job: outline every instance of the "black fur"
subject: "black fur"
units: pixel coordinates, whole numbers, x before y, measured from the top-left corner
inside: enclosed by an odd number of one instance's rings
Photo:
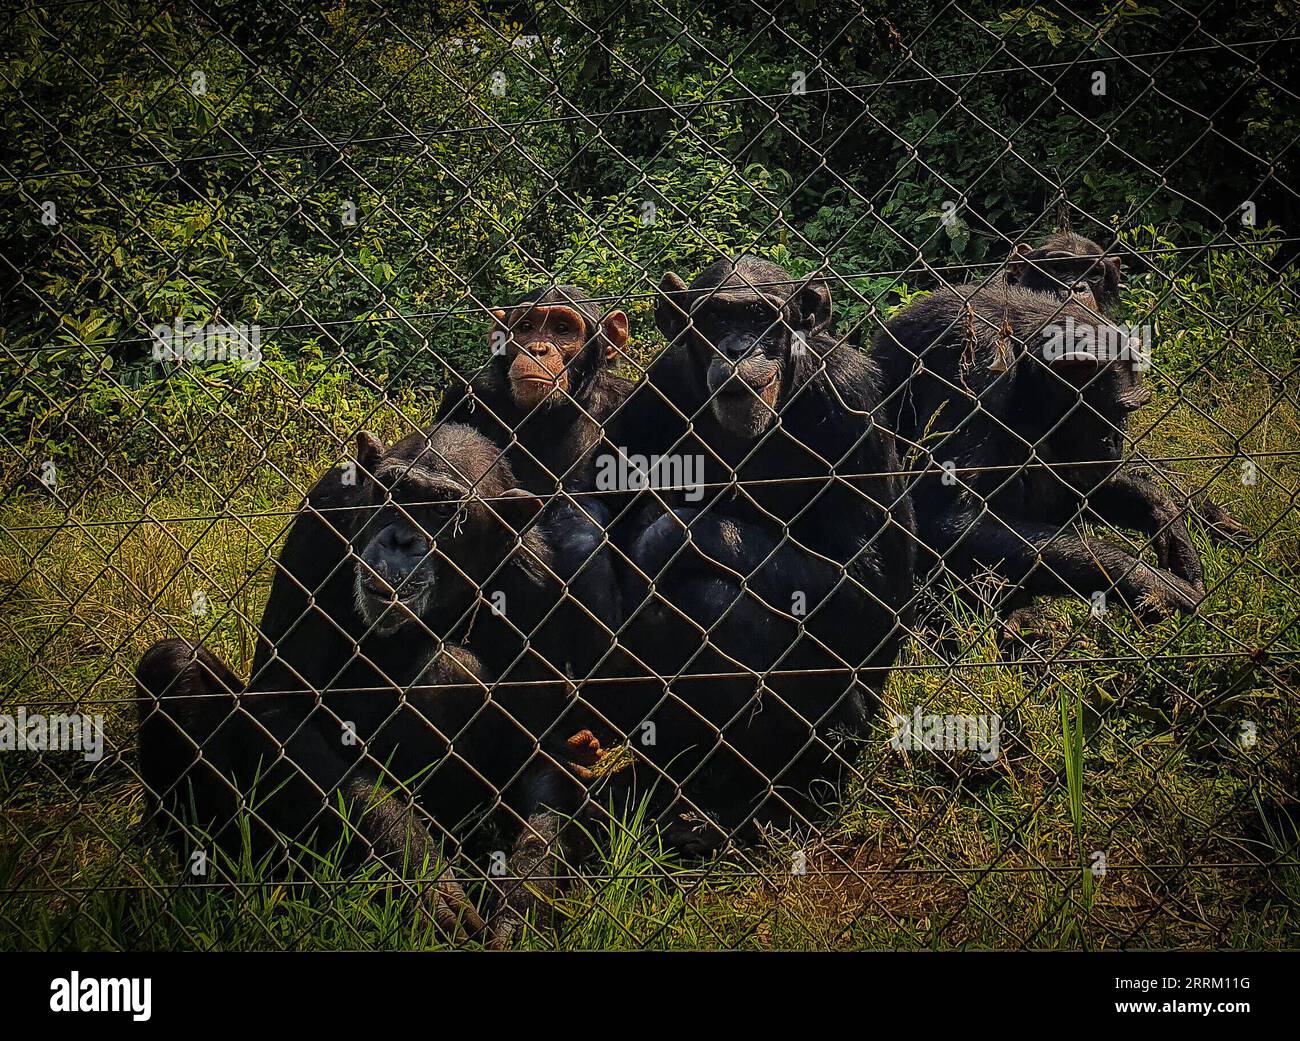
[[[571,696],[563,664],[584,651],[566,614],[538,499],[519,490],[495,446],[464,426],[448,425],[405,439],[386,452],[362,438],[364,478],[356,487],[317,501],[323,512],[304,509],[287,540],[250,682],[246,686],[208,652],[180,640],[163,641],[146,654],[139,669],[141,771],[182,845],[189,845],[176,822],[208,834],[207,848],[237,857],[241,840],[234,818],[241,801],[255,793],[253,839],[257,857],[278,851],[281,869],[298,842],[321,848],[346,840],[354,860],[371,853],[405,874],[441,847],[452,853],[462,841],[480,849],[494,833],[477,822],[501,805],[494,824],[509,830],[564,787],[563,737],[557,728]],[[403,578],[386,565],[390,525],[411,522],[431,546]],[[445,485],[463,490],[464,510],[438,519],[406,486],[414,479],[419,497]],[[416,613],[362,596],[357,577],[382,584]],[[335,810],[340,797],[349,809],[350,828]],[[538,745],[557,748],[560,759],[538,754]],[[496,593],[504,594],[504,614],[491,608]]]
[[[1072,299],[1098,312],[1100,316],[1111,317],[1119,303],[1122,280],[1122,265],[1119,257],[1105,252],[1096,242],[1071,232],[1063,231],[1049,236],[1039,247],[1031,248],[1024,244],[1016,247],[1007,265],[996,277],[990,291],[996,294],[999,286],[1014,285],[1059,300]],[[1200,517],[1211,537],[1222,542],[1231,542],[1249,533],[1226,509],[1203,496],[1191,497],[1180,489],[1177,476],[1167,468],[1153,464],[1153,468],[1168,482],[1168,492],[1160,492],[1156,507],[1163,516],[1175,508],[1184,513]]]
[[[1073,323],[1075,329],[1109,334],[1112,343],[1124,341],[1086,302],[999,283],[942,289],[911,304],[876,335],[873,351],[885,375],[891,421],[917,466],[954,468],[924,477],[914,493],[921,534],[934,556],[964,580],[991,573],[1025,594],[1083,595],[1114,588],[1131,605],[1154,614],[1195,607],[1204,593],[1201,566],[1177,506],[1148,478],[1121,465],[1129,414],[1150,397],[1135,362],[1122,359],[1099,363],[1083,351],[1052,366],[1044,355],[1044,331]],[[1109,541],[1079,534],[1071,525],[1084,519],[1143,531],[1156,551],[1157,568]]]
[[[703,496],[694,503],[681,491],[646,492],[626,513],[620,540],[640,571],[626,602],[643,604],[629,624],[628,641],[648,670],[612,695],[588,695],[653,767],[661,806],[714,818],[727,833],[755,820],[789,821],[812,812],[807,799],[815,781],[839,774],[833,731],[861,732],[905,632],[912,583],[914,514],[901,484],[893,442],[876,424],[878,375],[868,357],[830,336],[830,292],[818,282],[793,286],[791,276],[776,265],[747,256],[706,269],[687,290],[675,276],[666,276],[657,318],[672,342],[617,417],[609,439],[633,455],[686,454],[705,458]],[[758,381],[778,373],[774,413],[765,420],[745,401],[715,411],[708,367],[721,355],[695,331],[717,323],[716,301],[727,297],[742,306],[713,335],[728,342],[731,362]],[[769,316],[746,326],[742,310],[761,292],[771,298]],[[655,744],[646,744],[646,723],[654,723]],[[712,679],[714,673],[740,673],[736,678]],[[806,600],[797,616],[796,593]],[[714,370],[715,385],[728,370]]]
[[[586,660],[592,664],[602,661],[610,649],[622,618],[617,558],[603,536],[612,519],[608,504],[601,497],[581,494],[594,489],[596,460],[609,449],[604,425],[632,391],[633,383],[608,371],[613,356],[627,344],[611,342],[606,330],[611,315],[578,286],[562,285],[534,290],[521,298],[510,311],[533,305],[566,304],[576,309],[584,320],[586,343],[568,368],[570,386],[567,395],[554,395],[540,406],[524,409],[513,399],[507,375],[508,360],[504,353],[494,356],[485,371],[471,383],[444,398],[434,423],[460,422],[469,425],[501,447],[520,487],[549,498],[546,521],[555,555],[554,569],[568,585],[572,602],[583,606],[577,622],[586,635]],[[574,676],[581,680],[587,672],[578,670]]]
[[[1031,248],[1024,244],[1016,246],[1007,265],[993,280],[993,284],[1014,285],[1061,300],[1075,299],[1102,314],[1110,315],[1118,304],[1122,279],[1122,266],[1119,257],[1106,254],[1102,247],[1092,240],[1068,231],[1051,234],[1040,246]]]

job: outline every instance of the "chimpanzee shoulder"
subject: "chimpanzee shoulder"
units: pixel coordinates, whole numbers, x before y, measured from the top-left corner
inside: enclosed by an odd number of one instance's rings
[[[338,641],[320,641],[320,628],[312,616],[329,617],[339,623],[351,615],[352,569],[348,561],[350,541],[358,523],[360,488],[365,479],[353,464],[332,467],[314,484],[295,513],[276,564],[271,589],[259,628],[251,675],[264,685],[283,690],[291,673],[324,676],[343,659]]]
[[[643,379],[634,383],[627,381],[627,395],[612,412],[606,428],[606,441],[632,453],[663,451],[686,432],[689,423],[671,403],[691,399],[692,394],[699,394],[693,388],[690,366],[684,351],[669,348],[652,363]]]
[[[1013,382],[1002,378],[1007,362],[1025,350],[1037,348],[1047,327],[1071,319],[1080,325],[1097,324],[1097,317],[1080,304],[1055,300],[1011,284],[995,283],[945,287],[915,301],[887,321],[873,338],[872,355],[879,367],[882,388],[889,400],[890,412],[896,424],[903,401],[898,389],[918,374],[942,385],[938,391],[948,398],[966,397],[966,404],[999,381],[1009,394]],[[903,421],[899,432],[905,432],[909,424]]]
[[[592,391],[586,410],[593,419],[603,422],[611,417],[615,412],[629,397],[637,385],[633,380],[610,373],[604,373]]]

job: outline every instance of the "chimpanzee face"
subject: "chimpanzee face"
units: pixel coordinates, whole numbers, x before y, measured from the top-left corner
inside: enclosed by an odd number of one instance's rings
[[[1109,363],[1102,372],[1101,390],[1106,400],[1113,403],[1115,408],[1126,416],[1147,404],[1152,399],[1152,392],[1145,379],[1145,374],[1132,362],[1125,360],[1117,360]]]
[[[422,467],[399,461],[380,467],[370,488],[371,510],[353,545],[357,556],[355,580],[356,603],[361,616],[380,633],[388,633],[426,612],[450,561],[454,559],[456,540],[464,538],[471,507],[467,490]]]
[[[1128,359],[1102,360],[1095,351],[1080,350],[1051,361],[1041,361],[1035,356],[1027,354],[1023,363],[1026,367],[1019,377],[1025,380],[1024,393],[1042,412],[1054,450],[1065,454],[1065,458],[1079,461],[1119,463],[1124,457],[1130,414],[1150,400],[1151,392],[1141,371]],[[1080,481],[1078,488],[1085,492],[1105,477],[1109,469],[1088,469],[1065,477],[1068,481]]]
[[[1123,452],[1123,442],[1130,414],[1150,401],[1152,393],[1141,370],[1129,359],[1100,360],[1095,354],[1081,351],[1048,363],[1054,376],[1047,376],[1052,386],[1043,390],[1059,397],[1067,414],[1067,422],[1084,424],[1087,433],[1076,438],[1066,435],[1065,440],[1093,446],[1101,453],[1098,458],[1121,459]]]
[[[538,302],[517,306],[509,312],[494,311],[496,321],[491,336],[494,348],[504,340],[505,373],[511,397],[520,408],[528,410],[557,402],[575,392],[573,374],[576,364],[585,351],[603,349],[597,340],[603,340],[607,360],[612,360],[626,345],[628,338],[627,316],[621,311],[610,312],[599,326],[593,328],[576,307],[560,302]],[[593,357],[590,362],[593,366],[599,360]]]
[[[1048,245],[1034,250],[1024,243],[1017,245],[1008,263],[1007,281],[1031,291],[1047,294],[1063,302],[1071,301],[1079,303],[1094,312],[1099,312],[1115,304],[1121,275],[1119,258],[1104,256],[1099,247],[1087,240],[1075,239],[1083,253]]]
[[[426,617],[435,597],[449,598],[476,585],[476,576],[491,570],[514,543],[514,531],[487,499],[492,496],[513,504],[527,499],[530,507],[541,508],[536,498],[516,488],[502,486],[491,469],[498,451],[477,434],[460,433],[442,439],[456,448],[468,447],[479,454],[467,456],[473,467],[459,467],[439,452],[435,432],[424,450],[409,451],[405,441],[386,454],[375,439],[360,440],[359,461],[370,476],[364,498],[367,508],[352,543],[356,559],[354,582],[355,602],[361,618],[380,634],[389,634],[414,619]],[[488,474],[475,477],[480,468]]]
[[[748,257],[736,262],[723,262],[705,270],[689,288],[671,271],[664,278],[655,317],[663,334],[675,340],[685,332],[689,351],[706,387],[709,410],[722,427],[740,438],[753,439],[765,431],[776,417],[789,377],[792,353],[807,349],[813,337],[830,321],[830,292],[819,283],[792,288],[793,278],[777,266]]]
[[[506,323],[503,331],[498,324],[497,334],[504,331],[507,337],[505,348],[510,395],[520,407],[529,409],[561,397],[570,390],[569,367],[585,346],[588,334],[583,318],[575,308],[562,305],[527,305],[513,309],[507,317],[500,311],[498,321]]]
[[[692,316],[694,350],[703,368],[712,412],[723,427],[740,436],[753,437],[765,430],[775,415],[789,351],[792,332],[782,306],[772,298],[757,294],[718,294],[698,305]]]

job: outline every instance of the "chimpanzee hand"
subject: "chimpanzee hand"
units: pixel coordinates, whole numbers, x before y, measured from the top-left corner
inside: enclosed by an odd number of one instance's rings
[[[1223,544],[1238,544],[1250,538],[1250,529],[1234,517],[1223,507],[1208,500],[1192,504],[1191,508],[1206,527],[1207,532],[1213,541]]]
[[[1143,621],[1150,622],[1158,621],[1174,613],[1193,613],[1205,598],[1203,584],[1196,586],[1174,574],[1139,563],[1127,582],[1121,584],[1121,590],[1134,589],[1139,592],[1135,598],[1130,592],[1125,598],[1136,600],[1133,604],[1134,610]]]
[[[1151,543],[1158,562],[1162,568],[1199,590],[1204,592],[1204,576],[1199,554],[1192,543],[1182,516],[1177,516],[1151,538]]]
[[[658,580],[671,564],[722,573],[738,583],[744,579],[750,592],[779,609],[787,607],[793,590],[801,590],[810,604],[819,604],[842,575],[842,567],[815,557],[792,538],[749,522],[737,520],[719,512],[680,507],[656,519],[638,539],[632,554],[634,562],[649,578]]]
[[[705,560],[731,573],[735,578],[748,578],[754,561],[761,561],[771,550],[775,540],[749,525],[743,525],[717,512],[704,513],[694,508],[680,507],[659,517],[638,538],[633,553],[636,564],[652,579],[658,579],[669,564]],[[683,548],[689,541],[690,549]]]
[[[543,929],[549,926],[553,912],[553,901],[561,892],[562,875],[575,852],[567,847],[575,831],[561,815],[551,810],[543,810],[529,817],[507,861],[507,877],[502,883],[501,905],[492,923],[492,947],[503,948],[509,946],[530,926]]]
[[[450,867],[446,867],[439,879],[421,891],[419,904],[420,908],[432,917],[440,932],[450,943],[457,944],[484,940],[490,946],[494,946],[495,937],[489,931],[485,922],[452,873]]]
[[[1204,579],[1200,557],[1189,536],[1182,510],[1172,497],[1144,472],[1126,469],[1114,475],[1090,492],[1087,498],[1090,509],[1108,523],[1145,532],[1149,537],[1151,547],[1161,568],[1199,590],[1203,591]]]

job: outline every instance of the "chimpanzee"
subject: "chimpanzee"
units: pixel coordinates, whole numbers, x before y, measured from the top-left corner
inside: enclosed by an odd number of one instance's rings
[[[609,363],[628,345],[628,323],[621,310],[605,314],[580,288],[561,286],[529,294],[507,313],[495,312],[497,326],[488,340],[495,354],[484,376],[443,402],[436,423],[464,422],[495,442],[519,488],[548,496],[564,483],[565,494],[552,496],[538,525],[548,533],[550,575],[564,586],[533,602],[548,602],[571,638],[551,647],[556,668],[580,680],[606,657],[621,619],[620,587],[603,533],[610,515],[598,498],[580,494],[592,485],[591,466],[600,441],[601,425],[630,389],[631,383],[608,372]],[[287,537],[259,631],[250,690],[315,692],[333,684],[354,659],[352,552],[365,483],[356,483],[355,464],[330,471],[312,488]],[[361,458],[378,458],[382,447],[364,433],[358,442]],[[176,647],[153,663],[167,676],[171,657],[191,658],[189,649]],[[248,740],[250,762],[258,762],[261,745]],[[399,658],[406,641],[396,640],[391,649]],[[400,662],[388,662],[385,668],[400,674]],[[413,651],[410,668],[420,659]]]
[[[1100,317],[1096,308],[1109,306],[1118,287],[1118,267],[1090,242],[1076,238],[1052,240],[1044,250],[1017,253],[1004,280],[940,289],[905,308],[876,334],[872,351],[885,375],[891,421],[899,437],[934,471],[916,486],[914,497],[923,542],[966,583],[985,572],[1000,577],[1025,595],[1076,593],[1087,597],[1113,588],[1135,609],[1151,615],[1194,609],[1204,596],[1202,567],[1177,504],[1148,477],[1121,463],[1129,414],[1150,400],[1142,363],[1127,334]],[[1155,552],[1158,568],[1113,543],[1076,533],[1074,523],[1090,519],[1144,532]],[[1062,291],[1046,291],[1040,278],[1056,264]],[[1061,255],[1082,244],[1088,254],[1073,261]],[[1089,282],[1075,263],[1086,263],[1098,277]]]
[[[631,391],[632,382],[609,372],[607,367],[626,351],[629,339],[628,318],[622,310],[603,311],[582,288],[560,285],[529,292],[507,312],[496,309],[489,342],[493,357],[481,376],[445,398],[436,419],[468,424],[507,448],[508,460],[521,486],[540,495],[562,488],[574,493],[594,487],[593,459],[602,442],[602,426]]]
[[[501,446],[521,487],[548,498],[548,522],[557,536],[555,568],[570,586],[570,598],[588,608],[586,618],[592,651],[611,647],[621,611],[618,601],[618,559],[604,537],[612,516],[602,496],[581,494],[594,489],[596,459],[608,450],[603,427],[632,390],[632,382],[608,370],[626,352],[629,341],[629,321],[623,310],[604,310],[583,288],[562,284],[532,290],[508,310],[496,310],[488,339],[492,359],[481,375],[444,399],[435,421],[467,423]]]
[[[1118,303],[1122,276],[1122,266],[1119,257],[1107,254],[1096,242],[1071,232],[1063,231],[1052,234],[1037,248],[1022,242],[1015,246],[1005,268],[994,280],[1051,296],[1059,300],[1074,300],[1108,317]]]
[[[1094,241],[1069,231],[1051,234],[1038,248],[1021,242],[1015,246],[1005,268],[994,280],[995,284],[1014,285],[1061,300],[1075,300],[1106,318],[1112,318],[1119,302],[1123,267],[1119,257],[1106,251]],[[1178,489],[1172,475],[1157,467],[1174,488],[1184,512],[1198,516],[1205,525],[1208,534],[1217,541],[1232,542],[1248,534],[1248,530],[1224,508],[1202,496],[1191,498]]]
[[[365,474],[350,508],[334,515],[346,542],[317,546],[320,568],[309,577],[315,606],[284,627],[294,648],[290,662],[273,653],[245,688],[212,654],[183,640],[162,641],[147,652],[139,668],[141,774],[172,820],[199,830],[228,863],[241,852],[240,808],[250,809],[254,856],[292,860],[295,841],[319,850],[345,842],[352,860],[370,852],[405,877],[417,872],[445,844],[452,847],[474,833],[477,815],[503,805],[517,823],[540,805],[575,802],[572,756],[559,723],[573,692],[562,666],[577,638],[551,565],[553,555],[537,497],[519,488],[497,446],[464,425],[444,424],[385,448],[368,433],[358,437],[358,461]],[[479,921],[455,883],[444,876],[434,904],[440,920]],[[305,557],[296,526],[286,547]]]
[[[867,356],[833,337],[830,290],[821,280],[794,278],[779,266],[751,256],[713,263],[687,287],[675,273],[663,276],[655,322],[671,343],[615,418],[608,439],[628,458],[676,462],[679,488],[651,488],[626,510],[617,533],[637,571],[624,598],[629,607],[627,642],[643,669],[621,686],[584,695],[598,709],[597,738],[608,723],[629,737],[642,762],[633,774],[639,786],[655,788],[652,802],[670,844],[704,850],[730,835],[745,838],[754,822],[787,823],[809,813],[814,783],[838,776],[837,734],[861,732],[903,637],[913,590],[914,516],[901,481],[892,439],[876,424],[878,372]]]

